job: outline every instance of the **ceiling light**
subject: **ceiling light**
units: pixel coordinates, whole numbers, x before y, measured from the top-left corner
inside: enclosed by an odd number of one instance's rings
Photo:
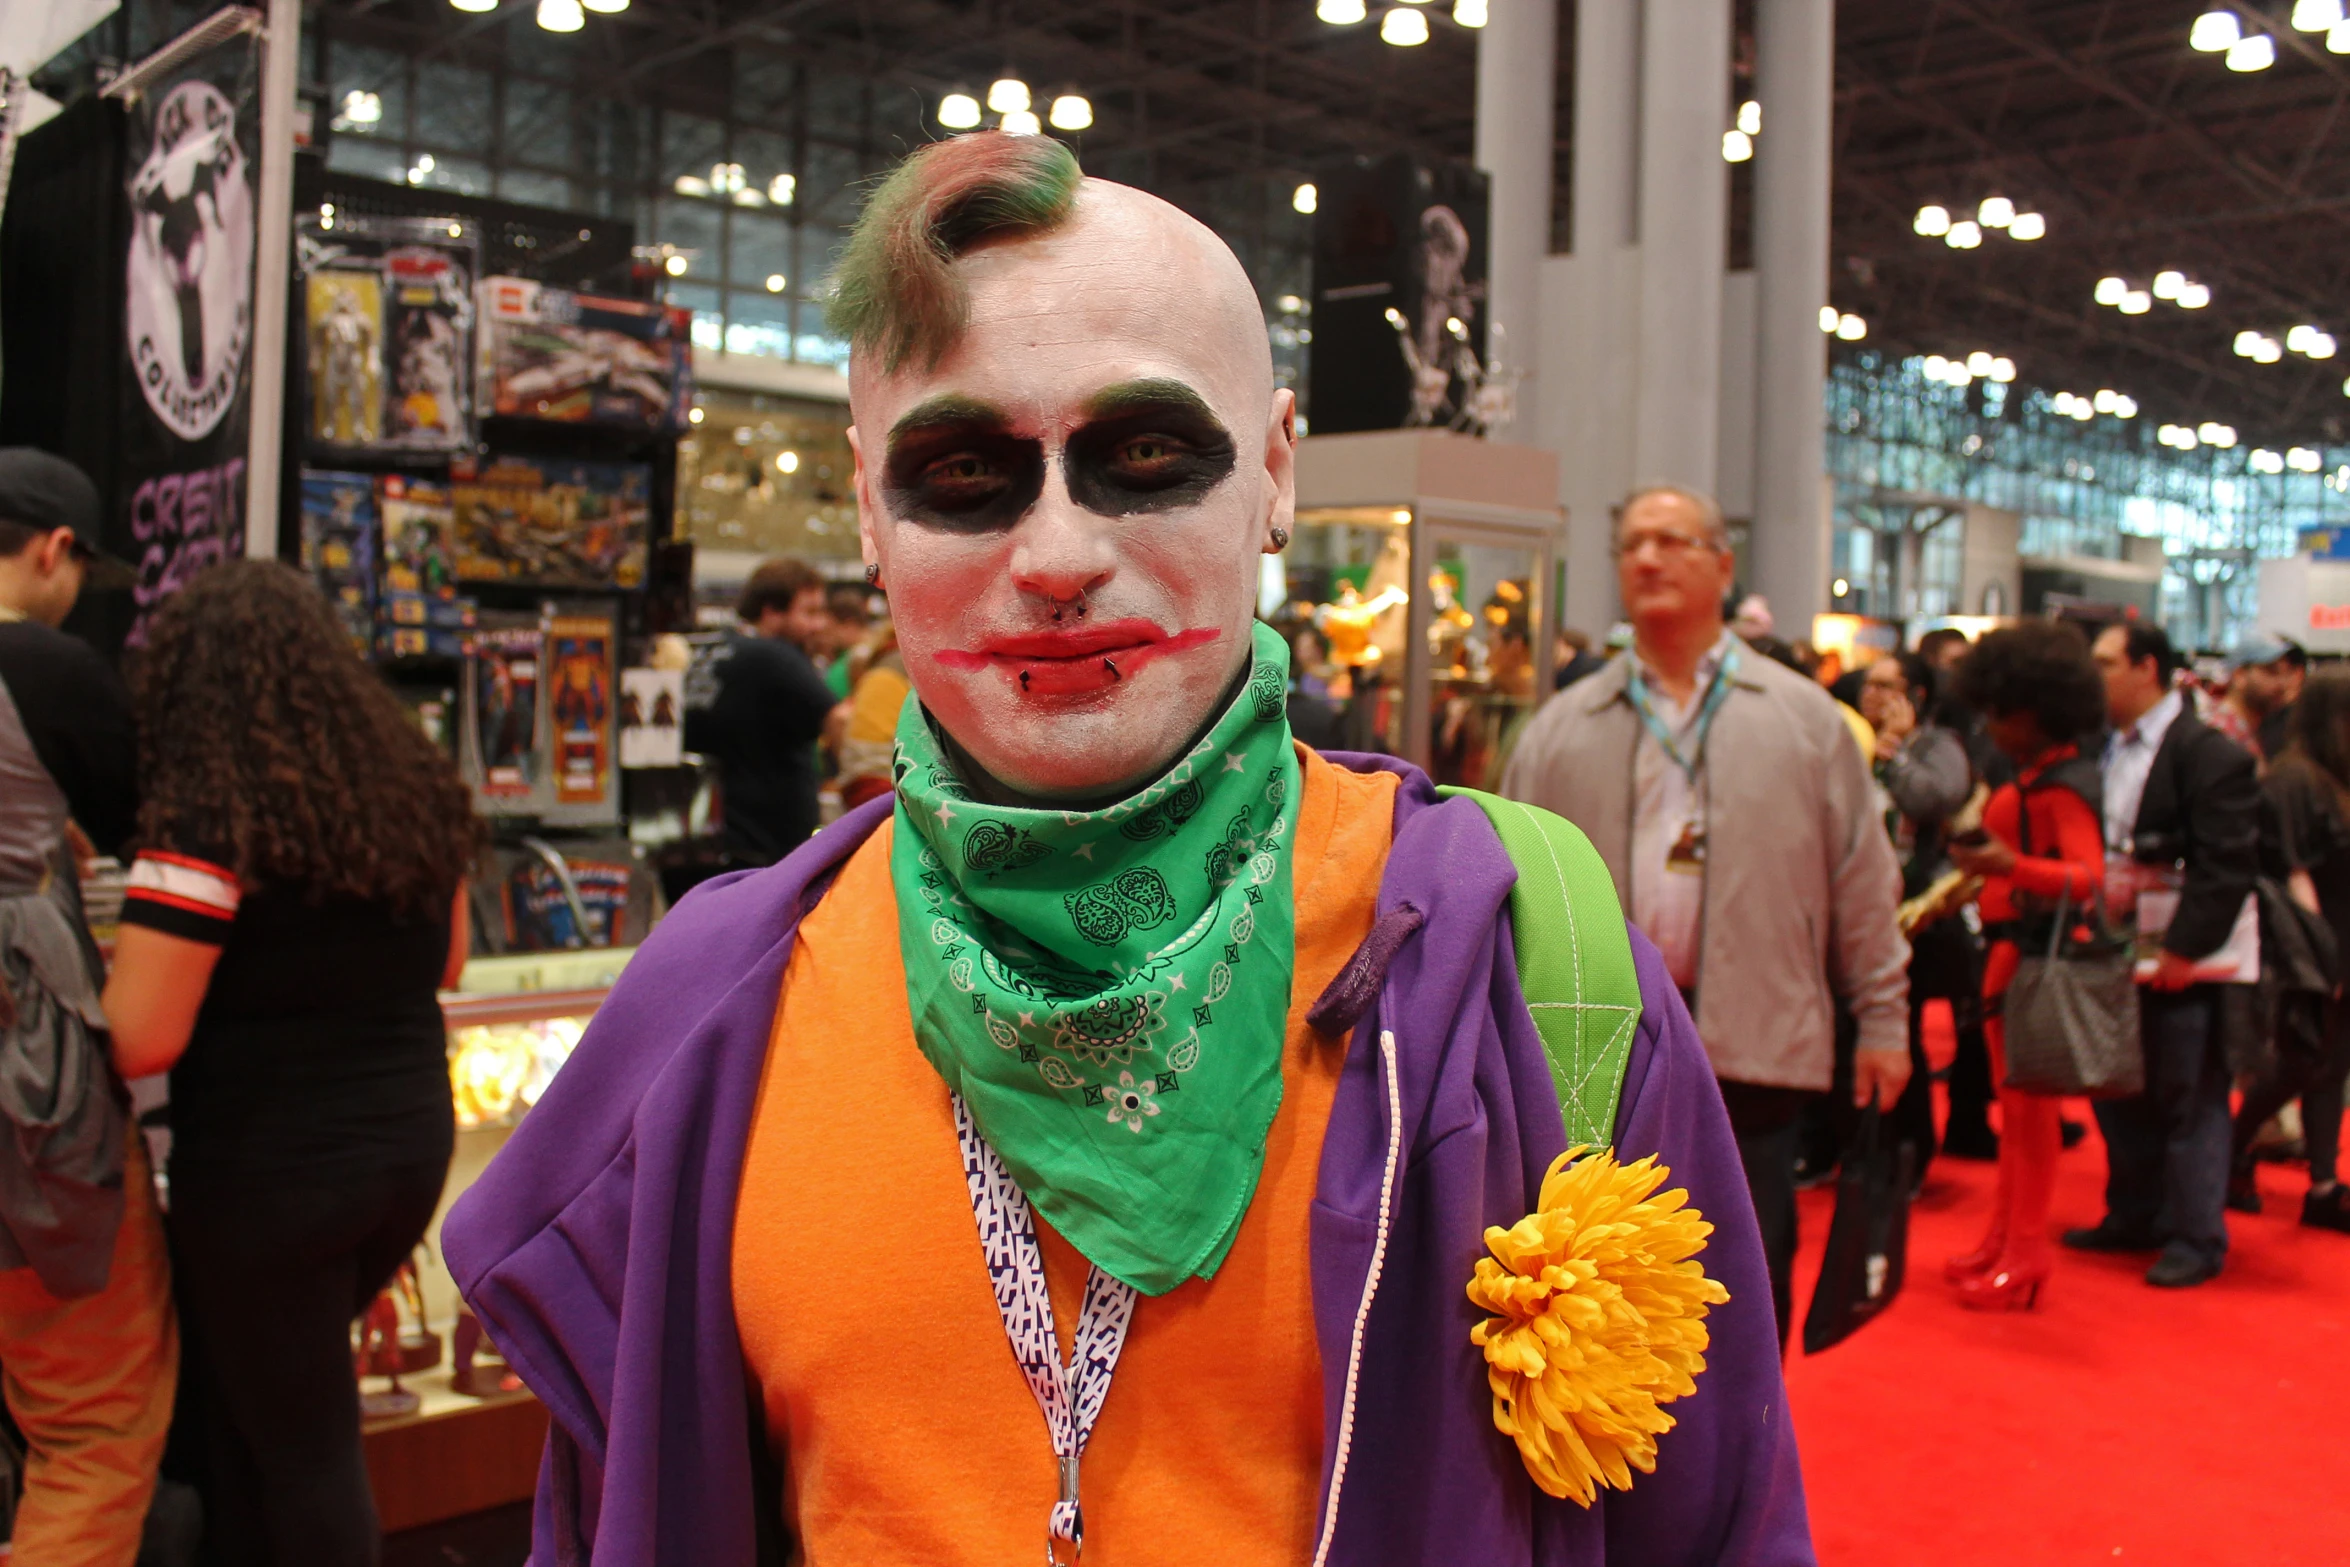
[[[2268,69],[2275,63],[2274,41],[2267,34],[2254,34],[2243,38],[2228,48],[2223,61],[2229,70],[2241,73],[2251,73]]]
[[[1754,154],[1754,141],[1746,131],[1734,128],[1724,133],[1722,139],[1722,156],[1725,162],[1741,163],[1752,160]]]
[[[2116,417],[2124,419],[2134,418],[2140,408],[2134,399],[2124,394],[2117,394],[2113,411]]]
[[[1413,47],[1426,43],[1430,35],[1426,17],[1418,11],[1399,7],[1388,11],[1382,19],[1380,35],[1384,42],[1397,47]]]
[[[687,417],[690,424],[698,425],[704,422],[707,416],[706,411],[703,407],[696,406],[689,409]]]
[[[2275,339],[2262,336],[2257,341],[2252,357],[2256,363],[2269,364],[2278,362],[2282,356],[2282,347]]]
[[[2133,289],[2126,292],[2117,307],[2121,313],[2128,315],[2138,315],[2147,313],[2151,309],[2152,297],[2146,290]]]
[[[470,13],[487,13],[496,9],[498,0],[450,0],[453,8]]]
[[[2176,300],[2186,285],[2186,279],[2180,271],[2166,269],[2155,274],[2149,291],[2156,300]]]
[[[2012,239],[2026,242],[2035,241],[2043,237],[2047,231],[2044,215],[2033,211],[2017,212],[2008,224],[2008,233]]]
[[[711,168],[709,183],[714,192],[725,193],[737,192],[745,188],[746,178],[743,166],[737,163],[720,163]]]
[[[1367,17],[1367,10],[1364,0],[1319,0],[1316,11],[1317,17],[1324,22],[1335,25],[1346,25],[1363,22]]]
[[[1489,14],[1488,0],[1455,0],[1451,16],[1457,25],[1470,29],[1478,29],[1487,25]]]
[[[1056,129],[1067,131],[1082,131],[1092,126],[1094,118],[1089,99],[1077,94],[1065,94],[1055,97],[1050,107],[1049,122]]]
[[[664,268],[671,277],[681,277],[687,272],[689,263],[685,255],[673,253],[666,257],[663,263]],[[548,0],[541,0],[542,7]]]
[[[2287,464],[2298,471],[2309,473],[2318,472],[2322,464],[2322,459],[2316,451],[2307,448],[2295,447],[2290,449],[2286,455]]]
[[[535,13],[537,25],[544,30],[557,33],[578,32],[584,25],[584,15],[579,0],[538,0]]]
[[[2050,400],[2051,411],[2069,418],[2075,397],[2070,391],[2059,390]]]
[[[774,461],[776,469],[781,473],[788,475],[796,472],[800,465],[799,455],[795,451],[785,450],[778,453]]]
[[[1302,214],[1311,215],[1317,211],[1318,203],[1318,189],[1312,182],[1298,184],[1293,193],[1292,205],[1294,210]]]
[[[2201,309],[2209,304],[2212,296],[2209,286],[2199,283],[2189,283],[2179,293],[2176,302],[2182,309]]]
[[[1858,341],[1865,338],[1867,330],[1866,321],[1854,314],[1846,313],[1839,316],[1835,334],[1842,341]]]
[[[940,102],[936,117],[942,126],[954,130],[965,130],[977,127],[981,120],[981,107],[976,98],[966,93],[957,92],[945,95]]]
[[[2094,418],[2097,411],[2090,400],[2076,397],[2071,408],[2070,415],[2076,422],[2085,422]]]
[[[1950,215],[1944,207],[1936,204],[1928,204],[1919,208],[1913,221],[1913,231],[1919,235],[1929,237],[1939,237],[1949,233],[1951,225]]]
[[[2016,216],[2016,210],[2012,201],[2004,196],[1992,196],[1986,198],[1979,204],[1977,218],[1983,228],[1998,229],[2007,228]]]
[[[2329,29],[2326,38],[2326,47],[2328,51],[2337,54],[2350,54],[2350,21],[2346,21]]]
[[[1818,313],[1821,332],[1832,334],[1838,329],[1841,317],[1836,308],[1831,305],[1823,305]]]
[[[2318,360],[2328,359],[2334,356],[2337,346],[2335,338],[2330,334],[2322,332],[2314,332],[2309,344],[2303,351],[2308,357]]]
[[[2198,16],[2191,29],[2189,42],[2191,48],[2199,52],[2214,53],[2225,51],[2237,43],[2242,36],[2238,19],[2232,10],[2214,9]]]
[[[2291,13],[2291,26],[2297,30],[2307,32],[2327,32],[2345,20],[2342,0],[2296,0]]]
[[[2282,471],[2284,465],[2280,454],[2265,449],[2255,448],[2248,455],[2247,466],[2256,472],[2277,473]]]
[[[765,289],[771,293],[782,293],[787,286],[787,277],[780,273],[772,273],[765,280]]]
[[[1738,106],[1735,122],[1736,128],[1750,136],[1759,136],[1762,128],[1762,113],[1759,101],[1747,99]]]
[[[796,176],[788,172],[775,175],[767,187],[767,196],[770,202],[779,206],[791,206],[796,199]]]
[[[2237,433],[2231,426],[2207,421],[2197,427],[2195,433],[2203,443],[2223,449],[2233,448],[2237,443]]]
[[[1989,377],[1993,367],[1993,358],[1987,351],[1977,350],[1968,355],[1964,364],[1972,377]]]
[[[1004,113],[999,123],[1001,130],[1007,134],[1018,136],[1033,136],[1042,133],[1042,123],[1037,115],[1027,110],[1017,110]]]
[[[2004,356],[1995,356],[1988,376],[1992,381],[2003,385],[2013,383],[2017,375],[2017,368],[2012,360]]]
[[[1031,108],[1031,95],[1028,86],[1017,78],[1005,77],[992,82],[985,100],[987,109],[1002,114],[1025,112]]]
[[[736,191],[731,198],[735,205],[750,208],[763,208],[768,205],[767,197],[759,190],[746,188]]]
[[[2093,295],[2095,302],[2101,305],[2118,305],[2129,291],[2126,281],[2116,276],[2107,276],[2099,279],[2094,288]]]
[[[380,97],[376,93],[360,90],[352,90],[343,99],[342,117],[353,125],[370,125],[381,122],[383,115]]]
[[[2253,357],[2261,340],[2261,334],[2254,330],[2246,329],[2236,334],[2232,344],[2232,350],[2236,356],[2249,358]]]
[[[1277,308],[1286,314],[1295,314],[1304,310],[1304,301],[1300,296],[1293,294],[1286,294],[1279,297],[1276,301]]]
[[[1952,248],[1965,250],[1979,247],[1982,241],[1982,231],[1978,224],[1970,220],[1960,220],[1952,224],[1944,242]]]
[[[2091,404],[2094,411],[2098,413],[2110,413],[2114,411],[2116,394],[2109,389],[2102,388],[2093,394]]]
[[[581,0],[585,9],[600,14],[610,15],[624,13],[629,7],[630,0]]]
[[[1927,356],[1922,363],[1922,372],[1930,380],[1939,381],[1944,378],[1949,362],[1941,356],[1937,354]]]

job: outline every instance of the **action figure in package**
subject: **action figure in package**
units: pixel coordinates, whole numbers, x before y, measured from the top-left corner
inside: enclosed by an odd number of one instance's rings
[[[541,634],[536,627],[484,629],[476,639],[475,684],[475,732],[482,769],[481,792],[490,797],[529,796],[540,769],[536,725]]]
[[[383,298],[380,276],[374,270],[336,267],[312,271],[306,281],[312,439],[320,443],[342,446],[372,445],[383,438],[381,369]]]
[[[502,415],[658,429],[675,429],[689,393],[690,312],[676,308],[572,293],[516,278],[500,277],[485,281],[482,360],[493,411]]]
[[[456,466],[453,487],[457,533],[457,575],[461,580],[504,582],[555,587],[634,587],[643,580],[650,518],[650,470],[645,466],[499,458],[476,470],[461,462]]]
[[[389,281],[388,350],[391,384],[386,406],[389,444],[410,448],[446,450],[463,446],[469,438],[470,408],[467,371],[473,307],[470,270],[463,255],[437,246],[410,245],[390,250],[382,263]]]
[[[565,617],[554,620],[550,628],[553,668],[549,697],[550,723],[557,743],[556,795],[563,804],[599,804],[605,799],[609,773],[611,640],[611,621],[596,617]]]
[[[302,561],[334,604],[337,614],[359,651],[365,652],[371,643],[376,585],[377,511],[373,479],[369,475],[304,470],[301,476]]]

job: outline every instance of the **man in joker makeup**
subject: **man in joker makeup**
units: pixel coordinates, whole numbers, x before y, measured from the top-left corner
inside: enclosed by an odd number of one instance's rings
[[[1801,1564],[1813,1561],[1765,1274],[1737,1152],[1704,1054],[1669,978],[1606,895],[1569,898],[1540,932],[1513,910],[1515,831],[1401,763],[1298,748],[1284,720],[1287,651],[1252,615],[1257,561],[1292,525],[1293,418],[1244,269],[1213,233],[1153,196],[1092,179],[1051,139],[976,132],[919,150],[874,192],[837,278],[836,321],[847,338],[867,574],[887,589],[913,694],[900,719],[895,797],[858,808],[776,867],[710,882],[679,905],[630,966],[562,1074],[445,1226],[446,1255],[491,1334],[553,1415],[535,1523],[536,1561],[619,1567],[802,1560],[815,1567],[1093,1560],[1096,1564]],[[1549,1030],[1581,1007],[1615,1054],[1569,1072]],[[1530,1003],[1543,963],[1589,964],[1594,999]],[[1559,1164],[1581,1122],[1601,1151]]]

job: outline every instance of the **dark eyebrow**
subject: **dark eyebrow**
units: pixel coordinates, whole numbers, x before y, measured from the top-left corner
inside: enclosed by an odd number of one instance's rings
[[[1005,426],[1010,418],[1001,410],[985,401],[958,394],[948,393],[934,396],[919,403],[893,424],[888,437],[892,446],[911,433],[943,427],[981,425]]]
[[[1170,378],[1150,378],[1115,384],[1096,393],[1086,404],[1087,417],[1098,420],[1171,408],[1178,409],[1219,429],[1221,424],[1204,398],[1187,384]]]

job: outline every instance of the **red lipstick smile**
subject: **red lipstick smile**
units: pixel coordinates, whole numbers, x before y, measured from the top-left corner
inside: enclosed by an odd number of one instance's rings
[[[998,668],[1017,683],[1024,694],[1035,697],[1058,697],[1095,694],[1119,685],[1158,658],[1204,646],[1221,638],[1220,628],[1198,628],[1170,634],[1154,622],[1139,617],[986,639],[978,648],[941,650],[932,656],[942,666],[962,672]]]

